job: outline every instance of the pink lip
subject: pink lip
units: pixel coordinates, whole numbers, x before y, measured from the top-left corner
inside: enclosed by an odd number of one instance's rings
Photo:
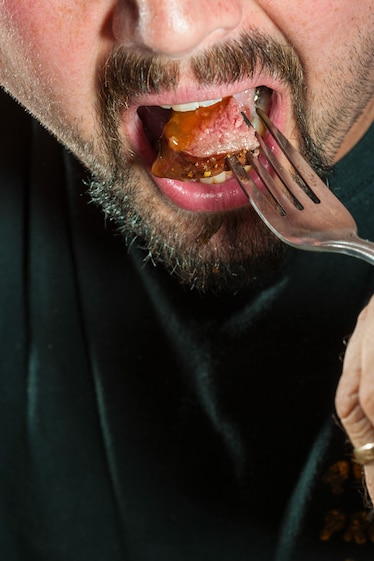
[[[220,184],[206,184],[198,182],[187,182],[168,179],[153,178],[161,191],[176,205],[186,210],[197,212],[217,212],[230,210],[248,204],[248,200],[241,189],[235,178],[231,178]]]
[[[238,183],[234,177],[230,178],[223,183],[219,184],[207,184],[199,182],[188,182],[156,177],[151,173],[151,168],[155,155],[143,131],[142,123],[136,113],[132,113],[132,126],[124,125],[129,135],[131,143],[138,155],[141,164],[150,176],[161,192],[178,207],[187,210],[195,212],[219,212],[231,210],[249,204],[248,198],[244,194]],[[285,119],[285,110],[281,111],[281,107],[278,101],[276,111],[276,115],[272,113],[272,120],[277,122],[281,129]],[[192,95],[189,99],[195,99]],[[149,102],[145,104],[157,104]],[[279,92],[279,87],[275,90]],[[134,118],[136,123],[134,128]]]

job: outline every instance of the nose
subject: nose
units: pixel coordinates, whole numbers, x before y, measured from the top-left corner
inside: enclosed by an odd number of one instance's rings
[[[122,44],[131,45],[154,53],[176,58],[193,53],[197,48],[208,45],[223,38],[239,25],[241,18],[240,0],[119,0],[116,11],[113,17],[113,31],[116,41]]]

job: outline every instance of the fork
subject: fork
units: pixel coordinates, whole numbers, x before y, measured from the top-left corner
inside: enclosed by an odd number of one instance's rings
[[[303,250],[341,253],[362,259],[374,266],[374,243],[359,237],[355,220],[351,214],[314,171],[301,155],[271,121],[264,111],[257,107],[257,113],[287,159],[287,166],[292,165],[291,169],[286,168],[268,147],[260,135],[255,132],[260,148],[261,158],[248,153],[248,161],[262,181],[257,185],[235,155],[228,156],[227,161],[239,184],[255,210],[272,232],[284,242],[292,246]],[[252,126],[245,114],[242,115],[248,125]],[[264,156],[266,160],[265,164],[261,161]]]

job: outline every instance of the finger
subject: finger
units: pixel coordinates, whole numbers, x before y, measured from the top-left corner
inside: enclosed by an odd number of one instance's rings
[[[374,298],[372,298],[365,310],[362,323],[362,330],[363,328],[361,347],[361,382],[359,390],[359,399],[362,407],[365,414],[374,426]]]
[[[369,303],[365,311],[363,321],[363,328],[361,348],[361,358],[362,362],[361,373],[361,381],[359,389],[359,401],[364,414],[372,426],[371,433],[374,429],[374,297]],[[373,500],[374,498],[374,462],[370,462],[364,466],[364,470],[367,488]],[[374,438],[369,435],[367,442],[374,442]],[[364,444],[363,441],[359,446]]]
[[[338,386],[336,401],[337,411],[343,425],[352,443],[356,448],[370,442],[374,442],[374,298],[372,298],[368,305],[359,316],[355,330],[349,342],[344,360],[342,376]],[[374,461],[364,465],[364,472],[367,490],[373,501],[374,498]]]
[[[364,338],[366,326],[367,308],[365,308],[358,318],[355,329],[348,344],[345,355],[343,365],[342,375],[337,388],[336,397],[336,410],[342,424],[354,446],[359,446],[365,444],[366,442],[374,440],[374,428],[367,416],[362,406],[361,399],[361,386],[363,370],[362,357],[362,345]]]

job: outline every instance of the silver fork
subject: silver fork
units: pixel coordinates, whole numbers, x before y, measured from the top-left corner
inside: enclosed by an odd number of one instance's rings
[[[374,243],[358,237],[356,221],[349,212],[313,170],[301,155],[275,126],[264,112],[258,108],[257,113],[300,179],[295,179],[295,174],[278,161],[257,132],[256,136],[260,144],[260,151],[268,163],[264,165],[258,157],[249,154],[249,161],[264,185],[258,187],[234,154],[226,159],[227,160],[241,187],[255,210],[272,232],[287,244],[303,250],[342,253],[362,259],[374,266]],[[270,173],[268,164],[272,167],[275,173]],[[251,127],[245,115],[242,115]]]

